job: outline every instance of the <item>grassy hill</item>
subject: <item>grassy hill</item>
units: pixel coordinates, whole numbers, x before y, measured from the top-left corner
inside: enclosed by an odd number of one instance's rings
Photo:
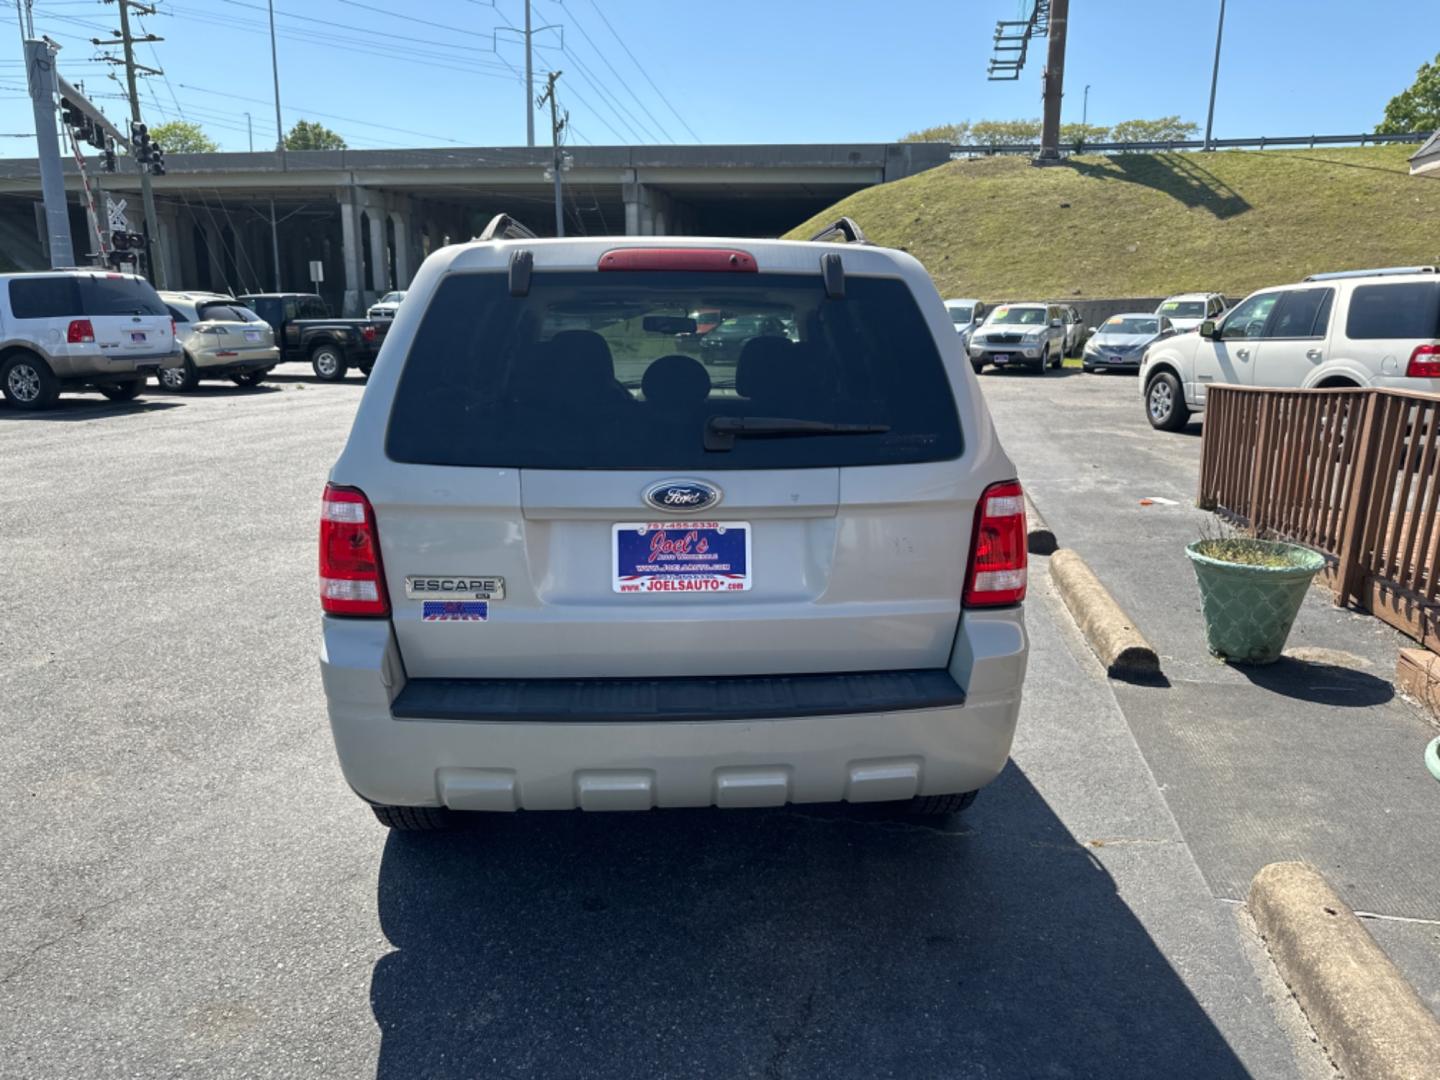
[[[855,218],[875,243],[904,248],[923,261],[945,296],[1087,298],[1164,295],[1208,288],[1234,296],[1324,270],[1440,262],[1440,181],[1408,175],[1406,160],[1413,147],[1388,146],[1284,151],[1231,151],[1070,157],[1063,165],[1035,169],[1026,159],[1002,157],[956,161],[904,180],[856,193],[786,235],[804,239],[841,214]]]

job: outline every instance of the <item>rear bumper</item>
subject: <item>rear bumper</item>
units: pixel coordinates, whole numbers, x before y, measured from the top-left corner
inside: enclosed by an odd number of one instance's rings
[[[742,695],[729,694],[728,706],[703,719],[647,708],[643,700],[617,710],[615,698],[589,694],[594,709],[562,719],[528,720],[518,702],[512,713],[493,695],[451,697],[449,705],[427,679],[408,685],[388,622],[325,618],[321,668],[332,730],[345,779],[363,799],[391,805],[442,805],[464,810],[569,809],[648,809],[653,807],[766,806],[794,802],[883,801],[979,789],[999,774],[1007,759],[1018,713],[1028,645],[1019,610],[966,614],[948,671],[948,679],[904,685],[911,673],[833,678],[893,680],[881,697],[882,681],[871,682],[857,697],[833,686],[792,709],[774,701],[756,701],[749,716]],[[920,708],[943,683],[951,688],[940,705]],[[842,694],[826,706],[823,692]],[[723,685],[731,680],[684,680]]]
[[[243,349],[228,351],[228,356],[211,352],[192,353],[196,368],[208,375],[222,375],[237,374],[271,368],[279,363],[279,350],[275,347],[254,349]]]
[[[182,362],[182,352],[176,349],[169,352],[154,354],[140,354],[82,353],[76,352],[65,355],[56,355],[48,358],[54,374],[60,379],[70,381],[104,381],[113,377],[141,376],[151,374],[163,368],[179,367]]]

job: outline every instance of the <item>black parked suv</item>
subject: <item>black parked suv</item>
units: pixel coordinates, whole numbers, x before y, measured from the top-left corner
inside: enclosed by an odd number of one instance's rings
[[[281,361],[309,361],[317,378],[326,381],[341,381],[352,366],[368,376],[374,364],[388,325],[367,319],[332,318],[324,301],[318,294],[294,293],[245,294],[237,298],[273,327]]]

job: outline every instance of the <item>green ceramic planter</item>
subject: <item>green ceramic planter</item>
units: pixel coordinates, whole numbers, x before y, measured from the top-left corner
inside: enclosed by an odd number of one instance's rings
[[[1324,566],[1324,556],[1300,545],[1269,541],[1246,541],[1287,561],[1285,566],[1255,566],[1225,561],[1203,553],[1209,542],[1202,540],[1188,545],[1185,552],[1192,562],[1201,594],[1208,648],[1212,654],[1233,661],[1252,664],[1268,664],[1278,660],[1313,576]]]

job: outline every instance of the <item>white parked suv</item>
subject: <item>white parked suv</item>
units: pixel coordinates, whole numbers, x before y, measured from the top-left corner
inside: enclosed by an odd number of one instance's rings
[[[1016,723],[1028,647],[1021,606],[1027,582],[1024,499],[941,299],[921,265],[907,254],[859,243],[647,238],[538,239],[500,218],[475,242],[443,248],[426,259],[384,344],[321,504],[322,680],[343,775],[388,827],[440,828],[458,811],[744,807],[836,801],[902,803],[914,813],[954,813],[1004,768]],[[788,332],[759,335],[712,368],[675,350],[709,309],[779,316]]]
[[[1219,319],[1227,308],[1223,294],[1212,292],[1183,293],[1167,298],[1158,305],[1154,314],[1167,318],[1176,331],[1181,333],[1196,329],[1203,321]]]
[[[1259,290],[1228,311],[1220,322],[1205,320],[1196,334],[1177,335],[1155,343],[1144,354],[1140,383],[1150,424],[1165,430],[1180,430],[1205,404],[1208,387],[1218,384],[1292,388],[1374,386],[1429,391],[1440,391],[1440,275],[1431,266],[1312,275],[1300,283]]]
[[[96,269],[69,269],[30,273],[0,274],[0,390],[12,406],[28,410],[50,409],[62,391],[97,390],[113,401],[128,401],[137,397],[148,375],[181,363],[171,316],[156,292],[144,278]]]

